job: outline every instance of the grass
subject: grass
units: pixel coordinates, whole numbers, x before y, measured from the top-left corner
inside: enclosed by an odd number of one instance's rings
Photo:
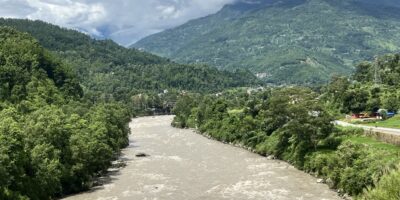
[[[374,126],[389,128],[395,128],[400,129],[400,115],[398,115],[396,116],[391,118],[383,121],[378,121],[374,122],[366,123],[363,125]]]
[[[351,136],[345,139],[355,144],[359,144],[366,145],[365,151],[369,152],[369,154],[379,154],[381,158],[382,164],[386,162],[399,162],[400,158],[400,146],[398,146],[380,141],[374,138],[372,138],[368,136]]]
[[[364,144],[369,146],[369,150],[375,151],[379,151],[383,150],[395,155],[400,155],[400,146],[398,146],[381,142],[373,138],[366,136],[350,136],[345,139],[346,140],[348,140],[356,144]]]

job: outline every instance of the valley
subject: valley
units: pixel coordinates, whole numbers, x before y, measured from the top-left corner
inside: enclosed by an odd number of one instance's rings
[[[0,0],[0,200],[51,200],[55,199],[78,200],[168,199],[175,200],[198,199],[218,199],[335,200],[342,199],[365,200],[400,200],[400,181],[400,13],[399,0],[225,0],[201,1],[151,0],[119,0],[111,5],[106,1],[97,0],[91,1],[18,1]],[[122,45],[115,41],[126,41]]]

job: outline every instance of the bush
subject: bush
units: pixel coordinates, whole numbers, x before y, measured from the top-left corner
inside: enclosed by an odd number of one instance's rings
[[[363,200],[399,200],[400,198],[400,170],[398,169],[396,170],[391,172],[391,173],[384,175],[374,188],[373,187],[369,187],[368,189],[364,191],[363,195],[358,199]]]

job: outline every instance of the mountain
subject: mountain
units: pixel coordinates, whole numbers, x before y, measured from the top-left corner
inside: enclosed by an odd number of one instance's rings
[[[375,55],[397,52],[400,50],[400,0],[392,0],[376,1],[370,0],[243,0],[236,3],[227,5],[217,13],[206,17],[190,21],[184,25],[144,38],[132,46],[179,62],[190,63],[206,63],[222,69],[249,69],[255,74],[269,82],[280,83],[317,83],[324,82],[334,74],[347,74],[354,70],[354,65],[360,61],[372,59]]]
[[[183,65],[172,62],[167,59],[134,49],[129,49],[121,46],[110,40],[98,40],[94,39],[89,36],[77,31],[64,28],[40,21],[36,21],[15,19],[0,19],[0,26],[6,26],[11,27],[23,32],[27,32],[39,41],[39,43],[56,55],[65,63],[70,66],[81,83],[86,95],[93,96],[94,101],[100,99],[104,100],[111,99],[129,101],[132,96],[143,92],[153,92],[157,93],[166,89],[185,90],[202,92],[217,91],[225,88],[250,85],[256,82],[256,78],[249,72],[243,70],[235,72],[221,71],[213,67],[202,65]]]

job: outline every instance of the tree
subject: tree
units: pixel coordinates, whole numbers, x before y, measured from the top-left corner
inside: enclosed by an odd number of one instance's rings
[[[2,177],[0,180],[0,197],[12,197],[16,199],[23,196],[18,193],[24,191],[29,185],[26,178],[26,168],[29,163],[29,156],[24,150],[24,136],[22,128],[18,122],[19,116],[14,108],[8,108],[0,111],[0,177]]]
[[[187,121],[192,112],[192,108],[196,105],[196,102],[194,98],[189,95],[182,95],[178,100],[172,112],[178,116],[175,118],[173,123],[174,125],[175,126],[183,128],[188,126]]]
[[[331,95],[334,99],[334,101],[340,101],[343,99],[343,95],[350,86],[351,84],[348,77],[340,76],[333,76],[331,79],[331,80],[327,87],[327,93]]]
[[[390,91],[381,96],[382,100],[382,104],[383,108],[389,110],[387,111],[397,112],[399,110],[400,106],[400,102],[398,97],[395,91]]]
[[[87,188],[91,185],[92,177],[108,168],[112,159],[120,150],[128,144],[128,138],[129,130],[127,125],[131,115],[125,104],[112,102],[96,104],[88,99],[82,99],[82,89],[76,78],[66,65],[40,46],[37,41],[28,35],[9,28],[0,28],[0,178],[0,199],[21,200],[44,200],[53,199],[72,192],[77,192]]]
[[[343,102],[343,111],[346,112],[359,113],[367,110],[367,104],[369,97],[369,93],[363,89],[359,88],[355,88],[345,92]]]

